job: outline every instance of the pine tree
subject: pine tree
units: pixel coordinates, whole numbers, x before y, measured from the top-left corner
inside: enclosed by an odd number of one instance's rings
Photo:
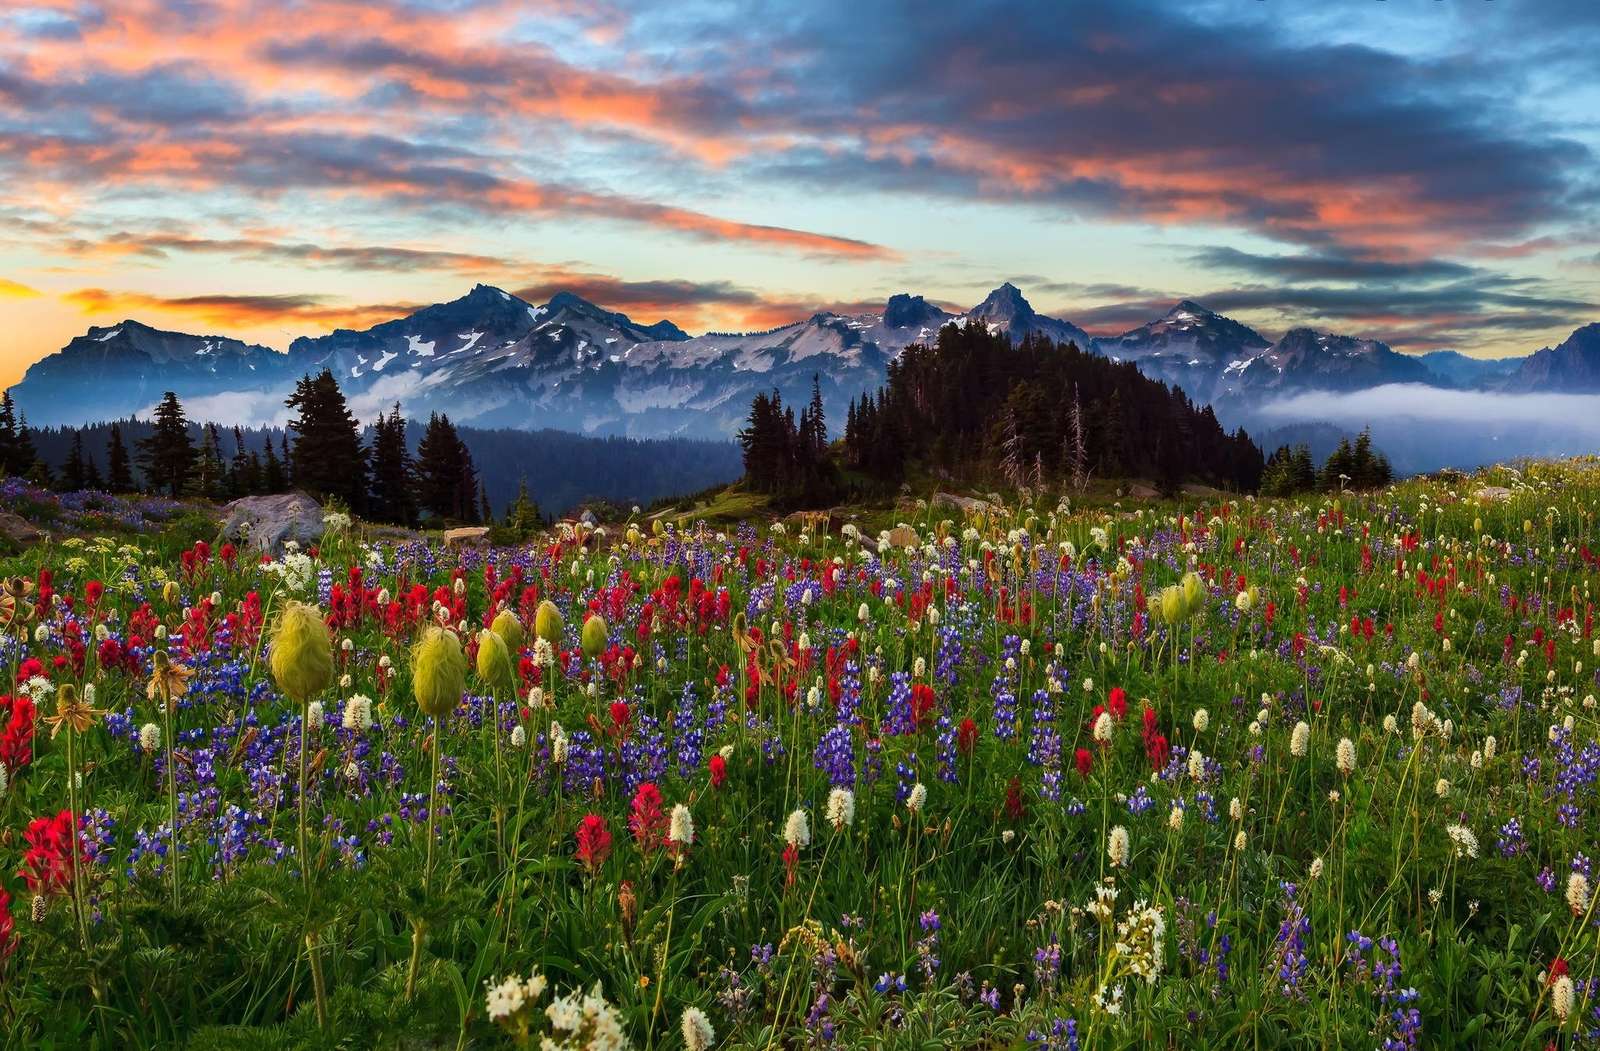
[[[480,524],[493,525],[494,521],[493,511],[485,485],[480,477],[478,488],[479,520]]]
[[[543,518],[537,504],[530,495],[527,484],[526,475],[521,478],[517,496],[507,512],[504,524],[504,529],[519,541],[527,540],[539,532],[543,527]]]
[[[84,488],[93,491],[105,491],[105,482],[92,452],[85,452],[85,479]]]
[[[31,429],[27,423],[25,414],[21,414],[18,421],[14,454],[16,463],[20,469],[38,484],[48,486],[50,482],[50,471],[39,456],[33,440]]]
[[[336,497],[352,510],[361,513],[366,510],[367,487],[367,452],[361,441],[360,427],[331,371],[326,369],[315,377],[303,377],[285,404],[299,413],[287,426],[296,435],[289,463],[295,485],[319,498]]]
[[[139,442],[140,464],[149,485],[156,491],[166,491],[173,497],[179,497],[189,483],[195,466],[196,452],[189,435],[188,423],[175,392],[167,391],[156,409],[154,429],[150,436]]]
[[[128,450],[124,443],[120,423],[112,423],[107,444],[108,468],[107,484],[110,491],[117,493],[126,493],[135,489]]]
[[[476,518],[478,480],[471,456],[447,415],[432,414],[419,446],[416,461],[418,506],[438,518],[469,522]]]
[[[70,450],[62,469],[60,482],[63,491],[73,492],[83,490],[86,486],[87,478],[82,433],[81,429],[75,429]]]
[[[417,505],[413,484],[413,466],[407,445],[405,420],[397,403],[387,418],[380,414],[373,427],[371,496],[370,513],[376,520],[414,527],[417,520]]]
[[[8,389],[0,397],[0,474],[22,476],[32,464],[19,462],[18,435],[15,405]]]
[[[256,491],[260,483],[257,467],[259,461],[254,460],[252,454],[247,448],[242,428],[236,425],[233,429],[234,450],[229,463],[228,478],[228,490],[230,495],[235,498],[252,494]]]
[[[208,423],[202,429],[202,440],[196,460],[194,484],[199,494],[209,499],[219,499],[225,495],[226,475],[220,448],[220,437],[215,423]]]
[[[281,460],[269,435],[265,444],[266,458],[260,472],[262,492],[272,494],[280,493],[288,489],[288,478]]]

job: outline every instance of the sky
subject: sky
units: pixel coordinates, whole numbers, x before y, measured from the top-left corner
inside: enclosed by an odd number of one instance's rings
[[[165,328],[284,346],[295,336],[374,324],[489,282],[537,302],[566,289],[648,323],[667,317],[691,332],[762,329],[824,309],[869,311],[902,290],[963,309],[1009,279],[1042,311],[1109,335],[1146,322],[1186,296],[1276,336],[1299,325],[1383,340],[1407,352],[1451,348],[1482,357],[1529,353],[1600,317],[1600,5],[1588,0],[1345,0],[1314,5],[1258,0],[975,3],[535,0],[13,0],[0,7],[0,385],[89,327],[134,318]]]

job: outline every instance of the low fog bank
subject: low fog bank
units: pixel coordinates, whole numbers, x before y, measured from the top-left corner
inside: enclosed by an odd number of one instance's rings
[[[1268,454],[1280,444],[1308,443],[1317,457],[1324,457],[1342,435],[1353,435],[1369,425],[1376,445],[1389,457],[1397,473],[1414,474],[1452,467],[1465,470],[1522,456],[1553,457],[1600,451],[1600,395],[1520,394],[1449,390],[1415,384],[1392,384],[1355,392],[1309,392],[1269,401],[1245,413],[1227,414],[1226,423],[1244,425]]]

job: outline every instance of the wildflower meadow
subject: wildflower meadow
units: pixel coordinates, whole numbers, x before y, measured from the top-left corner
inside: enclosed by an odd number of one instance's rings
[[[1273,500],[1217,495],[1147,502],[1020,492],[960,509],[923,503],[719,526],[683,517],[566,525],[521,548],[447,547],[441,540],[380,537],[337,515],[318,545],[271,552],[210,536],[168,561],[133,536],[80,535],[31,546],[0,563],[0,1027],[6,1047],[1081,1048],[1168,1046],[1562,1048],[1600,1045],[1596,580],[1600,580],[1600,462],[1591,458],[1401,483],[1380,491]]]

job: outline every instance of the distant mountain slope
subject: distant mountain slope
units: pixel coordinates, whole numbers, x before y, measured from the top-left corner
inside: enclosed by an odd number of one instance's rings
[[[954,313],[915,294],[895,294],[878,312],[851,315],[823,312],[763,332],[688,334],[668,320],[645,324],[564,291],[537,305],[482,283],[460,298],[369,327],[295,339],[285,353],[223,337],[164,332],[132,320],[91,330],[30,368],[12,393],[32,423],[71,424],[148,412],[164,390],[173,389],[203,417],[229,422],[283,419],[283,399],[298,376],[328,367],[364,418],[398,400],[411,414],[445,411],[463,425],[524,429],[547,427],[592,434],[671,435],[728,438],[739,428],[755,393],[776,388],[791,404],[804,402],[816,377],[830,417],[839,419],[849,401],[883,384],[887,368],[909,345],[931,343],[944,325],[974,323],[1016,345],[1033,335],[1126,362],[1232,417],[1280,396],[1315,390],[1346,391],[1393,383],[1514,390],[1600,390],[1600,325],[1581,329],[1560,346],[1517,361],[1482,362],[1447,351],[1413,358],[1379,342],[1296,327],[1274,343],[1249,327],[1186,298],[1155,320],[1115,337],[1095,338],[1073,323],[1037,312],[1017,287],[1007,281],[965,313]]]
[[[1554,348],[1544,348],[1523,359],[1519,367],[1499,385],[1499,389],[1513,392],[1600,393],[1600,323],[1592,323],[1576,330],[1562,343]]]

